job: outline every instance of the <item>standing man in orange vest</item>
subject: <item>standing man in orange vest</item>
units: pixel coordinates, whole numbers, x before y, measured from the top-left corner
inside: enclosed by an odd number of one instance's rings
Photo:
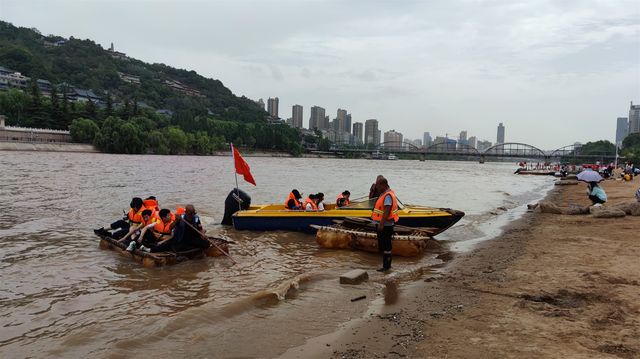
[[[380,194],[373,209],[371,219],[377,223],[376,229],[377,233],[379,251],[383,252],[383,266],[376,271],[385,272],[390,270],[392,258],[392,236],[394,232],[394,225],[399,220],[398,211],[398,202],[394,192],[390,189],[386,178],[379,176],[376,182],[376,189]]]

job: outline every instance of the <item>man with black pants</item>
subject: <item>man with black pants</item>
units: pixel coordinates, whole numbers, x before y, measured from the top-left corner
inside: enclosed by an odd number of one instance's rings
[[[371,217],[373,221],[377,223],[376,227],[378,242],[378,250],[383,253],[383,266],[377,271],[384,272],[390,270],[392,258],[392,236],[394,232],[394,226],[398,219],[398,202],[394,192],[390,189],[386,178],[379,176],[375,185],[377,193],[381,193],[376,202]]]

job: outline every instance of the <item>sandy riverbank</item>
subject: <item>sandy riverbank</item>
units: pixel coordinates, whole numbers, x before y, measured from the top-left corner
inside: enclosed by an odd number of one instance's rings
[[[443,271],[400,293],[396,304],[383,306],[381,313],[369,313],[362,319],[349,323],[335,333],[309,340],[305,346],[290,349],[284,357],[382,358],[408,357],[419,358],[484,358],[525,357],[640,358],[640,237],[640,216],[614,219],[593,218],[587,215],[572,216],[534,213],[527,213],[524,217],[507,227],[502,235],[453,260]],[[565,207],[571,204],[588,205],[583,183],[554,190],[547,198]],[[609,196],[609,205],[631,201],[639,182],[630,183],[610,181],[603,185]]]

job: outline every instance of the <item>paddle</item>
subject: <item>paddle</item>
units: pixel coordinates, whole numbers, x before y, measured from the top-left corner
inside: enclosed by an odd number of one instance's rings
[[[185,220],[182,221],[194,230],[204,238],[208,238],[208,237],[194,226],[187,221]],[[218,250],[228,257],[236,264],[238,263],[227,253],[221,248],[217,245],[216,245],[214,241],[210,241],[210,243],[214,245]]]

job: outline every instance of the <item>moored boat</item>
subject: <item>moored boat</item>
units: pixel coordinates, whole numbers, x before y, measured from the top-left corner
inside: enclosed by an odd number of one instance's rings
[[[325,205],[325,211],[288,210],[281,204],[271,204],[251,206],[247,209],[236,212],[232,217],[234,228],[240,230],[280,230],[297,231],[313,233],[317,230],[310,225],[323,226],[331,226],[335,220],[343,220],[348,217],[367,219],[371,217],[373,207],[376,199],[353,202],[348,206],[338,208],[333,204]],[[464,212],[447,208],[437,208],[399,203],[398,210],[399,220],[397,224],[409,227],[430,227],[435,229],[434,235],[442,232],[458,222],[465,214]]]
[[[130,252],[126,250],[126,246],[115,239],[101,234],[97,234],[100,238],[99,247],[102,249],[108,249],[117,252],[122,255],[140,263],[145,267],[150,268],[168,265],[172,265],[188,259],[196,259],[205,257],[216,257],[225,255],[222,251],[229,253],[228,248],[228,241],[221,238],[211,237],[208,238],[211,243],[210,247],[206,249],[195,249],[179,252],[165,252],[149,253],[137,249]]]

